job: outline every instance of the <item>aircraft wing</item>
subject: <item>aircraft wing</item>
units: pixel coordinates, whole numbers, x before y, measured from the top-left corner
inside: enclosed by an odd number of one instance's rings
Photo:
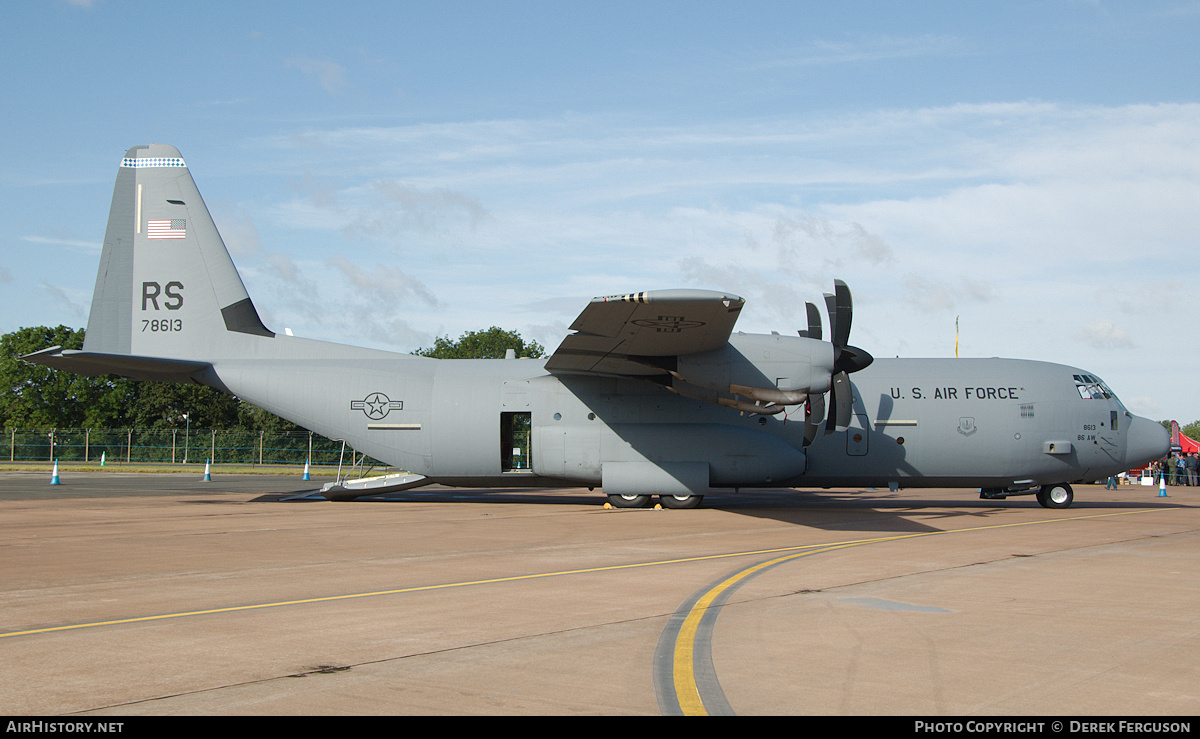
[[[552,373],[592,373],[616,375],[652,375],[664,372],[652,359],[697,353],[718,349],[726,344],[745,301],[742,297],[714,291],[684,289],[653,291],[594,298],[570,327],[575,333],[568,335],[546,363],[545,368]]]

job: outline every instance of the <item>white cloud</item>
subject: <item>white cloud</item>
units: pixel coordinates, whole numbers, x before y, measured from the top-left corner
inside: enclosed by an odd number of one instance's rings
[[[841,41],[820,39],[801,44],[796,51],[786,54],[781,54],[752,66],[765,68],[820,66],[861,63],[931,56],[956,56],[966,53],[966,44],[958,38],[941,35],[927,34],[919,36],[899,36],[879,35]]]
[[[892,257],[891,249],[879,236],[869,233],[859,222],[836,223],[828,219],[806,216],[797,218],[781,218],[776,221],[771,238],[779,247],[780,261],[793,261],[797,266],[792,269],[801,269],[816,256],[830,268],[841,268],[848,262],[865,261],[874,265],[890,261]]]
[[[98,253],[102,250],[102,243],[90,241],[51,237],[31,236],[25,236],[20,239],[26,242],[38,244],[67,246],[85,250]]]
[[[412,277],[397,269],[378,264],[365,271],[336,253],[329,261],[335,267],[349,280],[354,291],[359,294],[375,298],[381,303],[392,305],[407,302],[414,299],[431,306],[436,306],[438,301],[432,292],[418,279]]]
[[[1163,411],[1161,406],[1154,398],[1147,396],[1137,396],[1128,398],[1123,401],[1127,408],[1133,413],[1137,415],[1157,420],[1161,419]]]
[[[432,234],[444,232],[451,223],[464,222],[472,232],[480,223],[488,218],[488,214],[478,200],[465,194],[445,189],[425,191],[400,182],[387,181],[371,183],[377,197],[369,207],[358,209],[350,223],[344,227],[349,233],[360,233],[375,237],[389,237],[399,231],[415,231]]]
[[[1114,321],[1106,319],[1098,319],[1088,323],[1082,327],[1082,333],[1084,340],[1095,348],[1103,350],[1108,349],[1127,349],[1135,347],[1131,335],[1126,331],[1116,325]]]
[[[51,295],[55,302],[74,318],[85,322],[88,314],[87,309],[89,302],[88,298],[74,291],[69,291],[61,287],[42,282],[42,288]]]

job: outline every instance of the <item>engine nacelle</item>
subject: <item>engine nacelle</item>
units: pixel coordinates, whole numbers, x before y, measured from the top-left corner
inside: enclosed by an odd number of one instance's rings
[[[834,365],[834,348],[832,344],[814,339],[787,336],[734,334],[727,345],[718,350],[680,357],[671,373],[681,393],[688,394],[678,383],[685,383],[714,392],[736,395],[758,402],[785,405],[794,405],[804,402],[808,393],[822,393],[828,390]]]

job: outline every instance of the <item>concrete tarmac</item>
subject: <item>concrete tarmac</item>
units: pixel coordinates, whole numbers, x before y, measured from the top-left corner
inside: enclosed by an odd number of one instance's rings
[[[688,713],[949,716],[1195,716],[1200,710],[1200,488],[1157,488],[1077,486],[1073,508],[1047,511],[1030,496],[987,502],[971,490],[752,491],[708,497],[700,510],[605,510],[603,495],[583,489],[476,491],[434,487],[414,489],[390,501],[284,501],[289,494],[320,486],[295,476],[221,475],[206,484],[195,475],[76,473],[65,467],[58,487],[42,472],[0,472],[0,713],[11,715],[677,714]]]

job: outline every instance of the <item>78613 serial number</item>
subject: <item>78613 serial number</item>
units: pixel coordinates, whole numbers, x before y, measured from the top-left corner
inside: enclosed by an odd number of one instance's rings
[[[177,332],[182,331],[182,319],[143,319],[142,332]]]

